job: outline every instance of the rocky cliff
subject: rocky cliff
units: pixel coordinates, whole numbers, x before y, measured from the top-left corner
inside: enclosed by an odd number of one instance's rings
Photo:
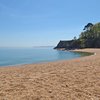
[[[78,41],[72,40],[68,40],[70,41],[60,41],[54,49],[65,49],[69,50],[70,49],[74,49],[79,48],[79,46],[77,42]]]
[[[80,33],[82,34],[80,34],[78,39],[74,38],[73,40],[67,41],[60,41],[56,47],[54,48],[57,49],[63,49],[61,48],[65,49],[69,50],[67,49],[72,49],[87,48],[100,48],[100,22],[95,24],[89,23],[84,27],[84,31],[82,32]]]

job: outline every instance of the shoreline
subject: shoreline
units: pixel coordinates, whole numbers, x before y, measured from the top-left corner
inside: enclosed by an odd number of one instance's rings
[[[65,99],[72,100],[99,100],[100,98],[100,49],[80,49],[78,50],[73,50],[76,51],[87,52],[94,53],[94,55],[77,58],[69,60],[58,61],[54,62],[50,62],[39,64],[28,64],[22,65],[19,67],[0,67],[0,100],[6,99],[9,100],[14,100],[16,97],[16,100],[60,100],[67,100]],[[96,56],[95,54],[96,52]]]

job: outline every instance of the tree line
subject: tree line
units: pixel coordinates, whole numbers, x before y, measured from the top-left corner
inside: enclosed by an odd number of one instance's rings
[[[100,23],[92,24],[93,23],[89,23],[86,25],[85,26],[83,30],[85,31],[81,32],[81,33],[78,39],[77,40],[74,36],[74,41],[73,45],[76,45],[76,48],[100,48]]]

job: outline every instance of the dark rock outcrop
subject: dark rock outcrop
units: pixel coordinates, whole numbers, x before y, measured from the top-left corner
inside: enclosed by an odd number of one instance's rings
[[[71,40],[67,41],[60,41],[56,47],[53,49],[64,49],[68,50],[73,49],[80,48],[80,46],[77,40]]]

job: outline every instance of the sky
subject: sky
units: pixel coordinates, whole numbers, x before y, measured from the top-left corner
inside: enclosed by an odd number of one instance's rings
[[[24,47],[43,46],[56,46],[60,39],[61,40],[68,40],[73,39],[73,38],[75,35],[78,39],[79,34],[82,32],[85,25],[90,22],[94,24],[98,22],[100,22],[100,0],[0,0],[0,47]]]

